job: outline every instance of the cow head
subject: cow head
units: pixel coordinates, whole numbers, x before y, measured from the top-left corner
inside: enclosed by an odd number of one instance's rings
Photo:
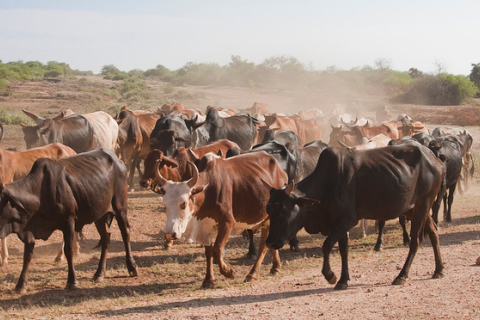
[[[292,192],[294,185],[293,181],[287,185],[280,189],[272,188],[267,182],[262,179],[266,188],[270,189],[270,198],[267,204],[266,208],[270,221],[270,228],[266,244],[269,248],[278,249],[282,248],[286,239],[291,239],[303,225],[298,214],[301,206],[302,207],[320,203],[318,200],[295,196]]]
[[[195,196],[203,192],[209,184],[196,186],[199,174],[198,170],[193,163],[189,162],[193,172],[192,178],[186,181],[178,182],[174,182],[167,180],[163,177],[158,169],[159,164],[157,162],[156,179],[159,183],[156,192],[162,194],[167,216],[167,223],[164,230],[166,239],[169,240],[179,239],[185,232],[197,209]]]
[[[153,149],[147,156],[144,162],[144,173],[139,182],[140,186],[144,188],[151,188],[154,192],[157,187],[157,182],[155,179],[156,175],[155,170],[162,172],[167,172],[168,168],[175,168],[179,166],[176,161],[163,155],[163,152],[157,149]]]
[[[24,206],[17,196],[11,193],[7,186],[0,184],[0,238],[4,238],[9,234],[13,232],[19,232],[25,224],[28,219],[28,214]]]
[[[33,148],[46,145],[55,141],[53,125],[54,127],[54,120],[50,119],[46,119],[42,124],[34,126],[29,126],[22,124],[24,134],[24,138],[26,145],[27,149]]]

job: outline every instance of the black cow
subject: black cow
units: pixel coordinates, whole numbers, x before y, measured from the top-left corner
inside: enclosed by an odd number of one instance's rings
[[[316,140],[306,144],[300,148],[296,147],[291,143],[287,143],[286,147],[294,156],[296,160],[296,165],[294,181],[300,181],[302,180],[313,172],[317,164],[320,155],[323,150],[329,146],[329,145],[321,140]]]
[[[337,279],[330,267],[329,256],[334,244],[338,242],[342,261],[342,274],[334,289],[347,289],[349,277],[348,266],[348,231],[357,224],[360,219],[389,220],[404,215],[412,220],[410,248],[404,267],[393,283],[397,285],[405,283],[413,259],[425,232],[429,235],[434,252],[436,266],[433,278],[443,277],[443,265],[440,254],[438,233],[429,212],[441,188],[445,172],[443,163],[431,151],[417,143],[410,143],[402,145],[390,146],[358,152],[341,148],[327,148],[321,153],[317,166],[312,174],[297,184],[294,191],[292,182],[284,189],[271,189],[267,209],[270,219],[270,229],[266,245],[272,248],[281,248],[296,219],[306,219],[303,223],[308,233],[321,233],[328,236],[322,246],[324,261],[322,272],[329,283],[334,284]],[[296,205],[302,206],[313,205],[304,216],[292,216],[292,210]]]
[[[430,141],[434,140],[434,137],[425,132],[420,132],[420,133],[413,135],[412,138],[419,142],[421,144],[428,147]]]
[[[462,159],[462,144],[455,135],[448,135],[446,136],[438,137],[431,141],[428,147],[439,157],[443,157],[447,159],[446,166],[445,188],[446,188],[443,198],[444,208],[444,220],[451,223],[451,209],[455,190],[458,182],[459,182],[463,164]],[[433,220],[438,224],[438,214],[440,203],[438,203],[438,206],[434,206],[432,214]],[[448,191],[448,203],[447,200],[447,189]]]
[[[191,148],[191,133],[183,119],[175,115],[167,115],[157,120],[154,128],[150,136],[150,149],[152,150],[157,149],[162,151],[165,156],[172,156],[175,150],[180,147]]]
[[[110,244],[109,226],[114,216],[121,232],[126,252],[126,265],[131,276],[137,276],[137,267],[131,254],[129,226],[127,215],[127,186],[126,167],[113,153],[104,148],[98,148],[89,152],[59,160],[41,158],[36,161],[27,177],[5,185],[0,184],[0,239],[11,233],[16,233],[25,244],[23,268],[15,290],[19,293],[26,291],[27,275],[36,239],[47,240],[54,230],[62,230],[64,238],[64,250],[68,265],[68,274],[67,289],[76,288],[77,281],[72,259],[73,251],[74,231],[81,231],[84,225],[94,222],[100,235],[101,256],[98,268],[93,279],[99,281],[103,280],[106,264],[106,257]]]
[[[77,114],[73,115],[59,119],[47,119],[41,124],[33,126],[27,126],[22,124],[24,135],[24,139],[28,150],[29,149],[57,142],[61,143],[70,147],[77,153],[84,152],[93,149],[94,129],[86,118]]]
[[[258,120],[248,115],[236,115],[225,118],[220,117],[217,108],[210,108],[207,113],[205,121],[197,124],[194,127],[194,131],[200,130],[201,134],[194,133],[203,137],[199,140],[206,143],[223,139],[227,139],[236,143],[237,143],[242,150],[246,151],[251,149],[257,136],[257,124],[259,124]]]

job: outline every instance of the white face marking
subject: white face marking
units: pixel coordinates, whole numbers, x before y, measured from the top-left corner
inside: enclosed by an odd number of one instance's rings
[[[190,197],[191,191],[186,182],[176,182],[169,181],[162,187],[165,191],[163,199],[164,204],[166,209],[167,221],[164,232],[168,234],[175,234],[177,238],[180,238],[185,231],[193,215],[193,204]]]

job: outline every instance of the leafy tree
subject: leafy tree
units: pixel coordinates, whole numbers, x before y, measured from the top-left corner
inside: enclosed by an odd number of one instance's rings
[[[476,86],[476,87],[480,89],[480,63],[476,63],[478,64],[470,64],[472,65],[472,69],[470,74],[469,77],[470,81],[472,81]]]

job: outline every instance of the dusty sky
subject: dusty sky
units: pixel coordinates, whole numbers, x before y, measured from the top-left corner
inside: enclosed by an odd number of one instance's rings
[[[437,66],[443,66],[448,73],[469,75],[472,63],[480,63],[480,1],[453,0],[407,0],[399,1],[381,0],[341,0],[333,1],[315,0],[276,1],[266,0],[219,1],[211,0],[138,0],[134,1],[120,0],[113,1],[91,0],[76,1],[54,0],[0,0],[0,59],[4,62],[20,60],[56,61],[68,63],[73,69],[88,70],[98,73],[104,65],[112,64],[124,71],[135,69],[147,70],[161,64],[174,71],[189,62],[213,62],[224,65],[229,63],[233,54],[258,65],[271,56],[293,56],[306,65],[321,70],[331,66],[346,70],[367,65],[374,66],[376,60],[383,59],[395,70],[406,71],[412,66],[424,72],[437,72]]]

